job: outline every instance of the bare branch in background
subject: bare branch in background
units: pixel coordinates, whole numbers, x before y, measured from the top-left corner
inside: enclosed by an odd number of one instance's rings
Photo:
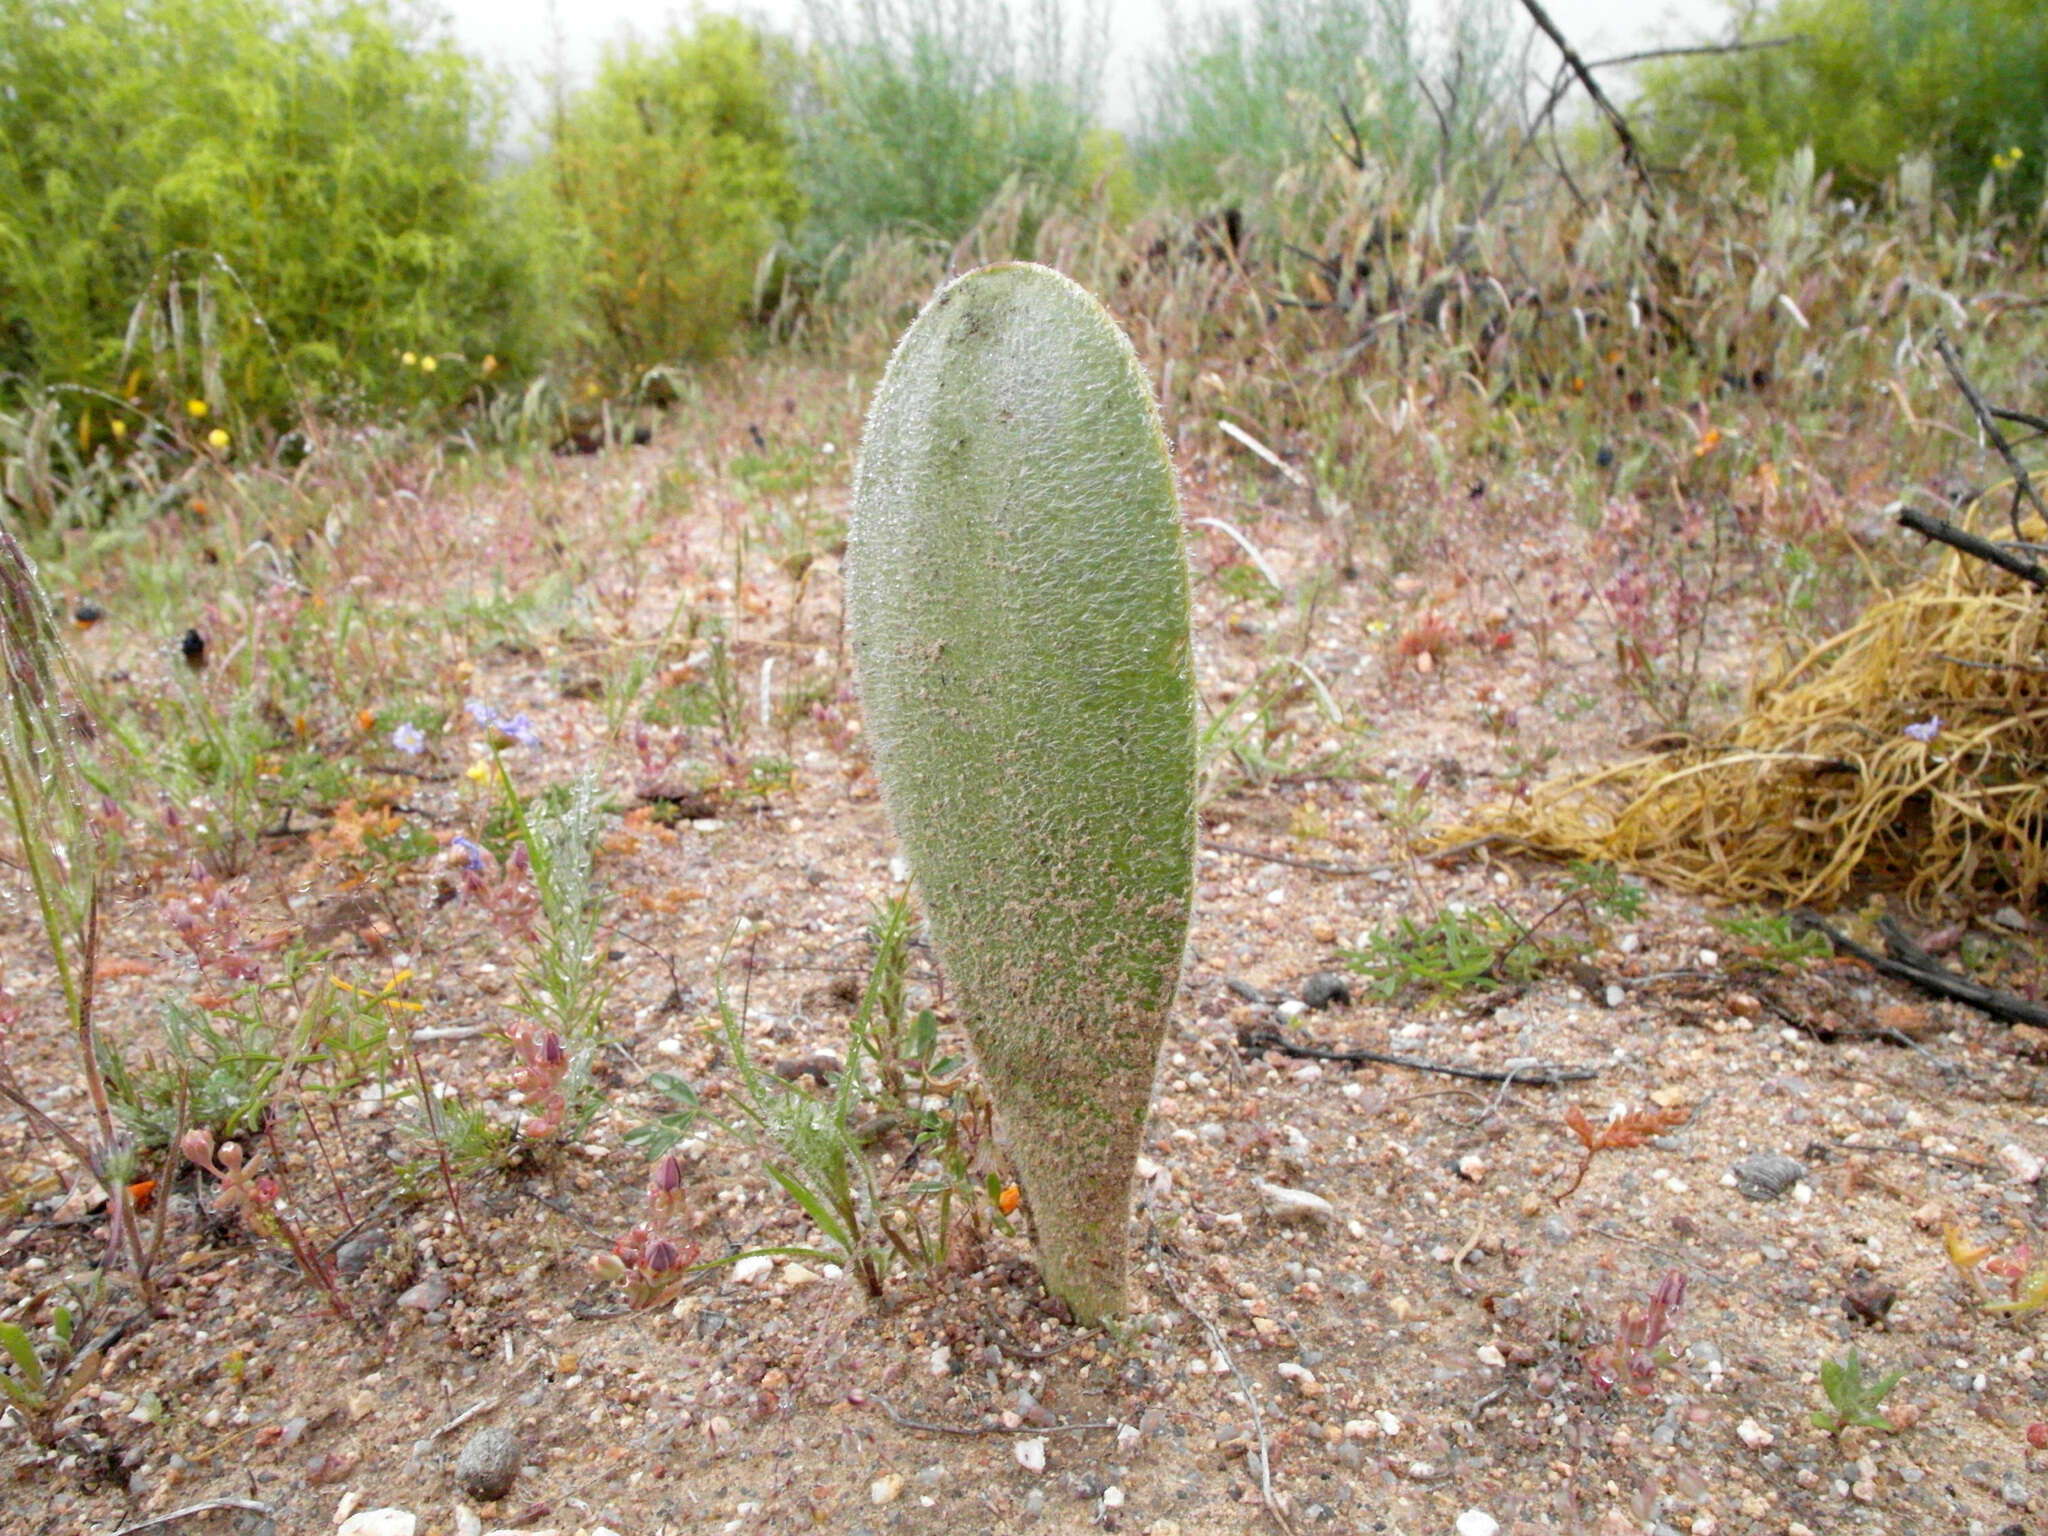
[[[2001,415],[2037,429],[2042,425],[2039,419],[2021,414],[1997,411],[1987,405],[1965,370],[1946,332],[1938,329],[1934,337],[1935,349],[1973,410],[1988,442],[2004,461],[2013,475],[2015,488],[2009,515],[2015,538],[2024,542],[2026,537],[2020,525],[2020,509],[2023,502],[2029,504],[2048,524],[2048,508],[1998,424]]]

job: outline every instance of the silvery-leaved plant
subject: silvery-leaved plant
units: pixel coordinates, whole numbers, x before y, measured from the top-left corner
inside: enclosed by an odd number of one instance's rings
[[[941,290],[900,340],[865,425],[848,540],[847,603],[874,763],[1024,1195],[1046,1285],[1086,1322],[1124,1307],[1130,1182],[1185,943],[1191,901],[1196,749],[1187,570],[1170,456],[1148,385],[1130,344],[1100,304],[1066,277],[1034,264],[1002,264],[968,274]]]

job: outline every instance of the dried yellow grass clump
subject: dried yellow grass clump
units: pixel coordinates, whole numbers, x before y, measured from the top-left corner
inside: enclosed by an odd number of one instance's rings
[[[1974,559],[1948,550],[1932,574],[1874,603],[1850,629],[1819,644],[1786,671],[1757,685],[1744,715],[1721,739],[1632,760],[1541,787],[1525,803],[1496,805],[1442,836],[1446,844],[1492,835],[1558,857],[1610,860],[1674,886],[1737,900],[1829,906],[1867,890],[1895,890],[1922,911],[1950,898],[2034,902],[2048,873],[2048,669],[2041,656],[2044,592]],[[2030,518],[2029,543],[2048,531]]]

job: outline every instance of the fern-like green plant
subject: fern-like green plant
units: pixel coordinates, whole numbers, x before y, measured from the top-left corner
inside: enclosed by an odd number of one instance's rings
[[[1044,267],[1008,263],[969,274],[942,290],[904,336],[879,387],[865,431],[848,540],[848,607],[875,765],[997,1113],[999,1139],[1019,1174],[1047,1287],[1086,1322],[1124,1306],[1129,1185],[1184,948],[1193,885],[1195,733],[1187,573],[1172,471],[1157,413],[1133,349],[1101,306],[1077,285]]]

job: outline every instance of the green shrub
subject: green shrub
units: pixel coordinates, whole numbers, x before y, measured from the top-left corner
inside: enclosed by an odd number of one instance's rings
[[[513,362],[540,342],[519,328],[543,309],[524,300],[526,230],[500,219],[485,174],[502,107],[498,85],[414,12],[390,0],[0,0],[0,367],[13,376],[4,389],[70,381],[117,389],[156,407],[203,399],[212,414],[284,415],[304,404],[453,398],[471,381],[467,359]],[[407,350],[435,366],[401,368]]]
[[[1465,165],[1492,131],[1496,114],[1520,84],[1511,49],[1511,20],[1498,0],[1461,0],[1449,8],[1442,39],[1429,43],[1407,0],[1256,0],[1247,9],[1205,9],[1172,28],[1166,50],[1151,62],[1142,163],[1150,187],[1180,206],[1265,202],[1288,169],[1328,156],[1335,144],[1400,170]],[[1347,110],[1360,135],[1354,146],[1343,117]]]
[[[1820,171],[1833,172],[1837,189],[1861,198],[1872,195],[1910,154],[1931,153],[1940,189],[1957,201],[1973,200],[1989,178],[1993,197],[2012,211],[2039,207],[2043,193],[2043,162],[2048,159],[2048,32],[2038,0],[1778,0],[1744,10],[1738,28],[1744,38],[1799,36],[1797,47],[1667,63],[1645,81],[1662,143],[1673,152],[1698,141],[1729,142],[1746,169],[1764,171],[1810,142]]]
[[[708,16],[688,35],[674,30],[657,46],[630,39],[606,52],[593,86],[568,104],[557,126],[551,164],[555,192],[586,241],[581,311],[609,361],[634,369],[718,353],[744,318],[761,260],[802,211],[789,166],[786,134],[768,77],[762,38],[735,20]]]
[[[1072,35],[1061,0],[1034,0],[1020,39],[1001,0],[808,0],[806,11],[816,46],[789,80],[798,173],[812,209],[805,245],[813,261],[884,232],[924,234],[948,244],[960,237],[1012,180],[1028,184],[1050,201],[1073,190],[1082,170],[1099,78],[1097,37]]]

